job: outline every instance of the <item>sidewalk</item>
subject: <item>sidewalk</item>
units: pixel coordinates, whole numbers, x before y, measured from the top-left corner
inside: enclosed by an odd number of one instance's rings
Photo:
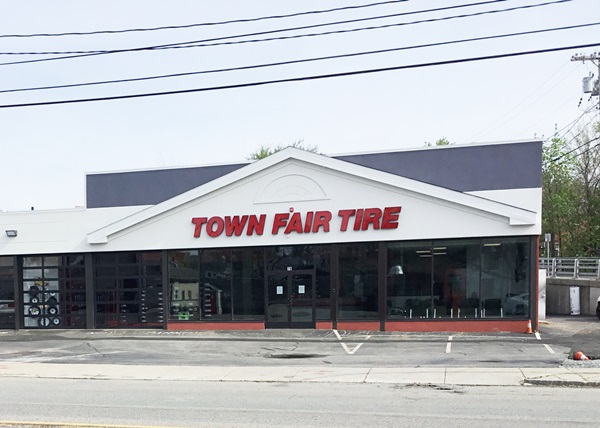
[[[375,368],[339,367],[301,367],[297,366],[253,367],[174,366],[79,364],[22,363],[0,362],[0,377],[24,377],[64,379],[196,381],[209,382],[317,382],[340,383],[388,383],[409,385],[484,386],[510,386],[531,385],[585,387],[600,387],[600,368],[573,367],[568,368]]]

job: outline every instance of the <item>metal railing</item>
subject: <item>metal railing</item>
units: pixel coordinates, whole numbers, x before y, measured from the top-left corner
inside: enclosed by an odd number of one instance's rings
[[[569,278],[588,279],[592,280],[596,279],[600,280],[600,259],[596,258],[540,258],[540,269],[545,269],[548,277],[563,278]]]

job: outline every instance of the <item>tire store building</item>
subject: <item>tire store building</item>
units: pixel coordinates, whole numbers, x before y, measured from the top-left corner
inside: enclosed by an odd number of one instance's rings
[[[530,319],[536,329],[538,242],[541,226],[541,141],[437,147],[330,157],[290,148],[253,163],[92,174],[86,175],[86,208],[0,213],[0,329],[82,329],[149,328],[175,330],[302,328],[393,331],[526,331]]]

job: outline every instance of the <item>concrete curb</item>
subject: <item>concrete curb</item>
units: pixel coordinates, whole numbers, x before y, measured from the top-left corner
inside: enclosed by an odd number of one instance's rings
[[[568,387],[591,388],[600,388],[600,382],[596,381],[582,381],[560,380],[531,379],[525,379],[523,384],[530,385],[540,386],[555,387]]]
[[[107,380],[191,381],[210,382],[238,382],[337,383],[354,384],[358,383],[391,384],[410,386],[525,386],[529,385],[548,386],[600,388],[600,368],[591,369],[545,368],[425,367],[340,367],[308,366],[144,366],[136,365],[96,364],[20,363],[0,362],[0,377]]]

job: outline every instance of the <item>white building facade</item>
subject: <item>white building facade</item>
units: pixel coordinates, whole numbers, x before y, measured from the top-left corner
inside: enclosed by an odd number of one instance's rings
[[[541,230],[541,141],[433,148],[332,157],[289,148],[255,163],[87,175],[87,207],[83,209],[1,213],[0,224],[7,233],[0,246],[0,326],[4,328],[134,328],[199,329],[331,328],[392,331],[525,331],[529,320],[536,324],[538,237]]]

